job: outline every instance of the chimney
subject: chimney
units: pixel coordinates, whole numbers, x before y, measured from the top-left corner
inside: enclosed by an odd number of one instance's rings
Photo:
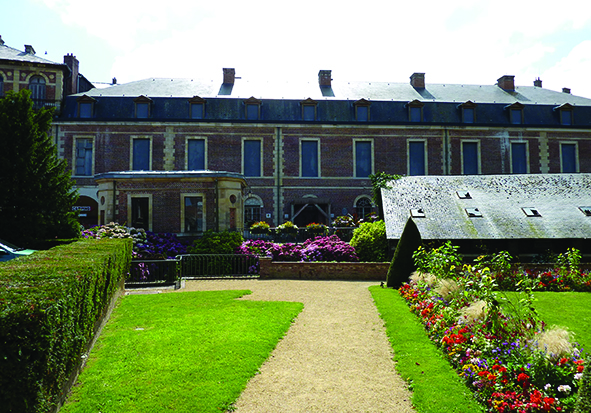
[[[235,82],[235,69],[233,68],[223,68],[223,84],[233,85]]]
[[[113,77],[112,81],[112,85],[116,85],[117,84],[117,80],[116,77]]]
[[[35,55],[35,51],[33,47],[34,46],[29,45],[25,45],[25,52],[26,54],[30,54]]]
[[[73,54],[68,54],[64,56],[64,64],[66,64],[70,70],[70,76],[66,78],[64,82],[65,86],[64,92],[66,96],[78,93],[79,64],[79,62]]]
[[[497,80],[497,85],[502,89],[506,91],[511,91],[511,92],[515,90],[514,79],[515,76],[511,75],[505,75],[503,76]]]
[[[4,41],[1,36],[0,34],[0,45],[4,45],[5,42]]]
[[[410,78],[410,84],[415,88],[425,89],[425,73],[413,73],[413,74]]]
[[[534,80],[534,86],[537,87],[543,88],[542,87],[542,82],[540,78],[538,76],[538,78]]]
[[[562,92],[565,93],[569,94],[571,93],[571,89],[569,88],[562,88]]]
[[[318,78],[319,86],[324,87],[331,87],[331,80],[332,82],[331,74],[331,70],[320,70],[318,74]]]

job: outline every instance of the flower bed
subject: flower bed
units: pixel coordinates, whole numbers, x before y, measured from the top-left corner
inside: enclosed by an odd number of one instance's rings
[[[411,281],[399,289],[400,294],[405,298],[410,308],[422,321],[431,340],[441,348],[450,362],[474,392],[477,399],[491,412],[571,412],[576,402],[576,394],[584,367],[581,350],[569,342],[567,331],[555,329],[546,329],[531,307],[531,289],[522,292],[525,297],[518,303],[513,303],[502,293],[495,291],[497,285],[488,268],[478,270],[466,265],[461,275],[450,278],[436,277],[430,274],[414,275]]]

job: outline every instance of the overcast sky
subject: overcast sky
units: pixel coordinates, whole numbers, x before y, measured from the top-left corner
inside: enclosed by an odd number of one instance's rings
[[[494,84],[501,75],[515,75],[516,84],[530,86],[538,76],[543,80],[543,87],[559,91],[564,87],[571,88],[573,94],[591,98],[591,3],[587,0],[553,1],[505,0],[417,0],[335,1],[313,0],[284,1],[276,0],[99,0],[4,0],[0,21],[0,34],[6,45],[23,51],[25,44],[32,44],[38,55],[61,64],[66,53],[73,53],[80,60],[80,71],[92,82],[109,82],[115,76],[120,84],[151,77],[207,78],[222,82],[222,67],[234,67],[241,78],[305,79],[316,83],[319,69],[331,69],[333,79],[400,82],[408,82],[412,72],[425,72],[426,83],[472,84]]]

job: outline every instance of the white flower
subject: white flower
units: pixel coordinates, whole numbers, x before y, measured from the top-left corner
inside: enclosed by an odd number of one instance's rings
[[[551,384],[547,384],[544,386],[544,390],[548,391],[552,387]]]
[[[560,392],[569,393],[570,393],[571,389],[572,388],[568,385],[560,385],[557,390]]]
[[[576,380],[580,380],[582,378],[583,374],[584,373],[577,373],[574,375],[574,379]]]

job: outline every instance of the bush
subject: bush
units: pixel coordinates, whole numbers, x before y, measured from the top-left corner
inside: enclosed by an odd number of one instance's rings
[[[239,248],[243,241],[243,237],[240,233],[236,232],[222,231],[224,232],[216,232],[212,230],[209,230],[204,233],[203,237],[194,241],[193,246],[188,248],[186,252],[193,254],[232,254]]]
[[[404,228],[394,254],[387,276],[387,286],[393,288],[399,288],[403,283],[407,281],[411,273],[416,269],[413,258],[413,253],[420,247],[422,242],[420,234],[413,220],[409,218]]]
[[[384,221],[379,221],[362,223],[353,233],[353,237],[350,243],[354,248],[360,261],[365,262],[383,262],[387,260],[388,252],[388,242],[386,236],[386,229]]]
[[[236,251],[239,254],[249,255],[250,254],[269,257],[274,261],[326,261],[349,262],[357,262],[358,258],[353,247],[347,243],[340,240],[338,236],[335,235],[327,237],[317,237],[307,240],[302,244],[296,244],[290,243],[278,244],[261,240],[250,240],[242,243]]]
[[[591,365],[591,357],[587,357],[585,361],[584,368],[582,375],[581,382],[579,386],[578,397],[574,412],[577,413],[591,413],[591,375],[590,371]]]
[[[0,410],[8,412],[47,412],[53,410],[60,400],[62,389],[79,362],[89,341],[93,336],[96,323],[102,318],[105,310],[124,275],[128,270],[131,257],[131,240],[99,240],[90,239],[56,247],[0,265],[0,373]]]

